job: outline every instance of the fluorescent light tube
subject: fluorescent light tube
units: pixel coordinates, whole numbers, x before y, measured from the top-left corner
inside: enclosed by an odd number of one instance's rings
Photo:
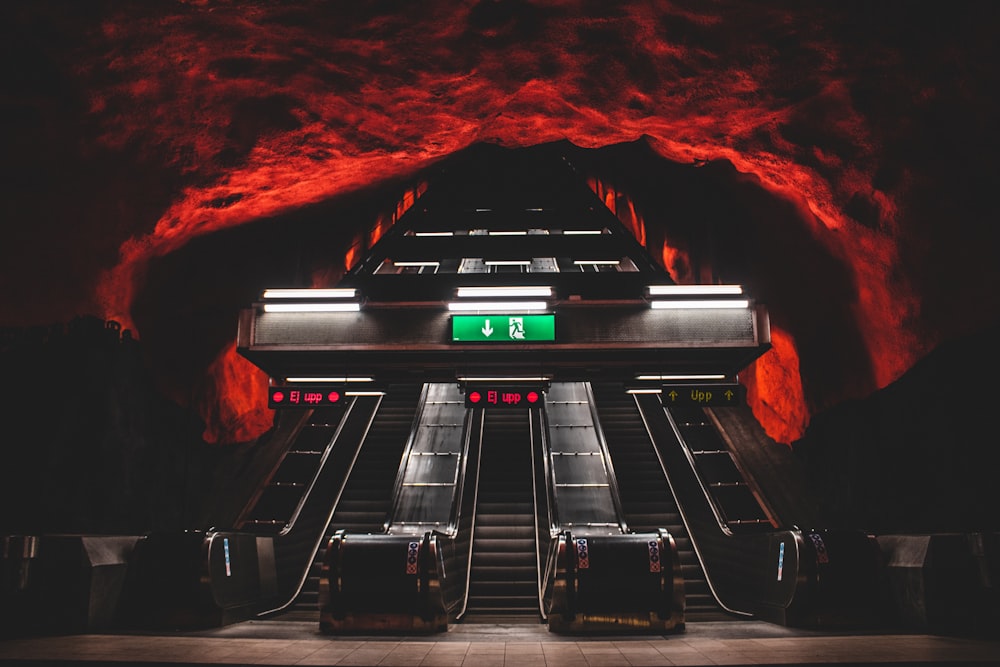
[[[459,287],[457,290],[457,297],[481,297],[501,296],[505,297],[518,296],[548,297],[552,295],[552,288],[545,286],[506,286],[502,287]]]
[[[528,310],[544,310],[548,308],[548,303],[541,301],[512,301],[508,302],[450,302],[447,308],[451,311],[470,311],[510,313],[516,313]]]
[[[674,374],[670,375],[639,375],[635,376],[635,380],[642,381],[669,381],[692,380],[723,380],[726,376],[722,374]]]
[[[264,312],[283,312],[287,313],[302,312],[355,312],[360,310],[360,305],[356,302],[307,302],[303,303],[272,303],[264,304],[263,308]]]
[[[318,299],[341,298],[353,298],[356,294],[356,290],[352,288],[334,288],[330,289],[324,288],[306,288],[302,289],[265,289],[262,294],[262,298],[267,299]]]
[[[658,309],[746,309],[749,305],[749,300],[687,300],[653,301],[650,304],[651,308]]]
[[[667,295],[671,296],[682,295],[738,295],[743,293],[742,287],[738,285],[650,285],[648,288],[650,296],[663,296]]]
[[[369,377],[312,377],[302,376],[300,377],[289,377],[285,378],[285,382],[298,383],[308,383],[312,382],[321,383],[348,383],[373,382],[375,378]]]
[[[551,380],[551,376],[494,376],[482,377],[460,376],[456,379],[461,382],[546,382]]]

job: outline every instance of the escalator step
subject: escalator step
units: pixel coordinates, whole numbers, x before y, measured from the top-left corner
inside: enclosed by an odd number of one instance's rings
[[[513,525],[509,524],[483,525],[480,523],[476,527],[476,541],[494,539],[527,539],[534,542],[535,536],[535,531],[533,526],[529,525]]]
[[[510,596],[486,596],[476,597],[475,602],[475,611],[481,611],[520,609],[527,610],[537,610],[538,606],[537,593],[532,595]]]
[[[536,571],[535,562],[529,564],[482,564],[477,569],[477,577],[484,581],[536,581]]]

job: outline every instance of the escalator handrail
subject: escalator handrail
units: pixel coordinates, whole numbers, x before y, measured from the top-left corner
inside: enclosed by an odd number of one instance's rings
[[[326,519],[322,524],[323,527],[310,551],[310,555],[307,559],[298,583],[288,599],[274,608],[260,612],[256,615],[260,617],[283,611],[293,603],[300,593],[307,579],[315,557],[325,540],[327,528],[331,521],[355,466],[364,443],[368,436],[384,397],[384,395],[378,397],[369,415],[361,437],[359,438],[349,466],[327,514]],[[352,403],[352,408],[356,405]]]
[[[471,512],[469,524],[469,545],[467,557],[465,580],[461,598],[461,606],[455,617],[460,621],[467,611],[472,569],[473,544],[478,508],[478,500],[480,480],[480,473],[482,458],[482,448],[485,419],[484,418],[484,409],[471,409],[470,412],[478,413],[478,421],[472,417],[469,422],[472,426],[469,430],[468,441],[470,449],[472,444],[472,439],[476,434],[473,427],[478,422],[478,436],[476,440],[478,451],[474,472],[475,476],[471,489]],[[465,478],[470,473],[466,469]],[[465,483],[463,479],[463,491]]]
[[[471,443],[471,432],[474,427],[473,409],[466,409],[464,419],[461,455],[457,476],[455,492],[452,499],[452,505],[449,515],[449,522],[444,532],[447,537],[456,538],[462,517],[462,511],[470,447]]]
[[[344,412],[333,435],[327,443],[311,479],[299,500],[291,516],[277,536],[283,537],[292,531],[315,486],[317,480],[322,472],[328,457],[339,439],[345,425],[357,402],[358,397],[352,397],[351,402]]]
[[[536,566],[536,577],[538,592],[537,596],[540,616],[543,620],[547,620],[548,616],[544,606],[544,595],[547,573],[547,565],[542,563],[542,554],[539,536],[539,510],[538,503],[539,495],[537,487],[538,478],[536,468],[536,449],[544,448],[544,440],[541,414],[543,408],[531,408],[529,412],[529,425],[531,452],[532,486],[532,500],[534,527]],[[546,512],[549,517],[551,516],[547,507]],[[551,517],[546,522],[551,525]],[[544,461],[544,454],[541,455]]]
[[[720,607],[727,612],[738,616],[753,617],[751,613],[731,608],[721,600],[697,541],[690,529],[691,524],[681,501],[674,492],[674,485],[648,420],[647,414],[640,398],[646,394],[632,394],[645,428],[652,444],[654,452],[660,464],[662,472],[666,478],[682,521],[687,531],[691,545],[704,575],[706,583],[713,598]],[[717,516],[717,511],[699,476],[694,474],[705,493],[705,500]],[[671,417],[668,421],[679,442],[683,441]],[[657,403],[662,413],[669,417],[668,413],[657,398]],[[726,529],[724,534],[729,538],[733,537],[732,532]]]
[[[559,535],[557,510],[555,501],[553,464],[551,460],[551,446],[549,440],[549,427],[548,412],[544,407],[540,412],[540,441],[543,466],[547,510],[548,530],[551,539]]]

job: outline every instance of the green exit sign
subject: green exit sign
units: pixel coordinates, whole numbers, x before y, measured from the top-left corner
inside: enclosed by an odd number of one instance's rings
[[[452,342],[488,342],[511,343],[555,340],[555,314],[518,315],[512,314],[490,314],[486,315],[452,315]]]

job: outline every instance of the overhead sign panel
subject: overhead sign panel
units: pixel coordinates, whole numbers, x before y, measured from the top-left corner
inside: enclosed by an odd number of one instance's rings
[[[518,407],[538,407],[543,401],[543,390],[541,386],[517,386],[477,384],[468,386],[465,393],[465,407],[471,408]]]
[[[555,314],[485,314],[481,315],[452,315],[452,342],[479,342],[512,343],[547,341],[555,341]]]
[[[341,404],[344,400],[344,389],[340,387],[332,387],[328,385],[313,386],[307,385],[293,385],[268,387],[268,407],[273,409],[286,408],[313,408]]]
[[[694,406],[717,407],[745,405],[745,389],[740,384],[707,385],[664,385],[661,394],[661,401],[665,407]]]

